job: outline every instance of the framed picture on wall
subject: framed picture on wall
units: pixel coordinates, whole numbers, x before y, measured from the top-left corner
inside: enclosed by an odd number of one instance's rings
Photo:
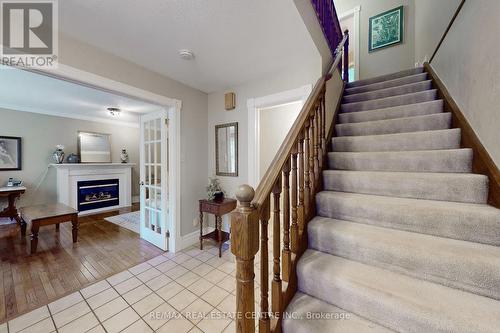
[[[401,6],[369,18],[369,52],[371,52],[387,47],[402,43],[403,42],[404,28],[404,7]]]
[[[22,164],[22,146],[21,137],[0,136],[0,171],[21,170]]]

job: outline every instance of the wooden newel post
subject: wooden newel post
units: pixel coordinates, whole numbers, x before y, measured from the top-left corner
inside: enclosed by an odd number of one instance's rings
[[[349,80],[349,55],[349,31],[345,29],[344,33],[346,37],[347,37],[344,45],[343,62],[343,80],[347,83]]]
[[[251,204],[255,194],[254,189],[247,185],[241,185],[236,194],[238,201],[238,206],[231,214],[231,250],[236,258],[236,332],[241,333],[254,333],[256,324],[254,288],[254,258],[259,248],[259,215],[257,210]]]

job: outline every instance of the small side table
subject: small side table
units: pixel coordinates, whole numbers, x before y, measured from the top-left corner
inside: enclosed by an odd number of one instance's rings
[[[16,199],[20,197],[26,191],[26,187],[0,187],[0,197],[8,197],[8,206],[0,212],[0,217],[6,217],[11,219],[11,220],[15,219],[17,223],[21,226],[22,222],[19,216],[18,211],[15,205]]]
[[[222,216],[230,212],[236,208],[237,204],[237,200],[228,198],[225,198],[221,200],[199,200],[200,224],[200,250],[203,250],[203,239],[212,239],[219,243],[219,257],[221,257],[222,249],[222,244],[230,239],[230,234],[222,230]],[[215,230],[207,234],[203,235],[203,213],[207,213],[215,215]]]

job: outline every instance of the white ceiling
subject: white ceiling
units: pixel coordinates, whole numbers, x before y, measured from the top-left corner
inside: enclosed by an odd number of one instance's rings
[[[196,88],[208,93],[218,91],[278,72],[308,63],[319,54],[292,0],[101,0],[65,0],[59,2],[60,29],[62,33]],[[194,51],[195,59],[191,61],[181,60],[177,52],[181,49],[188,49]]]
[[[138,126],[140,114],[161,110],[160,106],[121,96],[62,80],[18,69],[10,68],[0,65],[0,108],[68,117],[79,119],[96,121],[133,126]],[[123,112],[118,116],[113,116],[105,109],[108,107],[119,107]]]

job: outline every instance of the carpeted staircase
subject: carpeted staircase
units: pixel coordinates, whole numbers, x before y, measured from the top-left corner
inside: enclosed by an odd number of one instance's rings
[[[486,204],[488,193],[488,177],[472,173],[472,149],[460,149],[460,129],[451,129],[451,114],[443,112],[443,100],[437,100],[437,94],[422,67],[393,74],[347,84],[328,162],[329,169],[323,173],[324,190],[316,196],[317,215],[308,225],[309,248],[299,261],[297,269],[299,290],[286,311],[295,314],[284,319],[283,329],[285,333],[333,332],[352,333],[369,332],[500,332],[500,210]],[[350,312],[350,319],[299,320],[296,314],[319,313],[329,314]]]

